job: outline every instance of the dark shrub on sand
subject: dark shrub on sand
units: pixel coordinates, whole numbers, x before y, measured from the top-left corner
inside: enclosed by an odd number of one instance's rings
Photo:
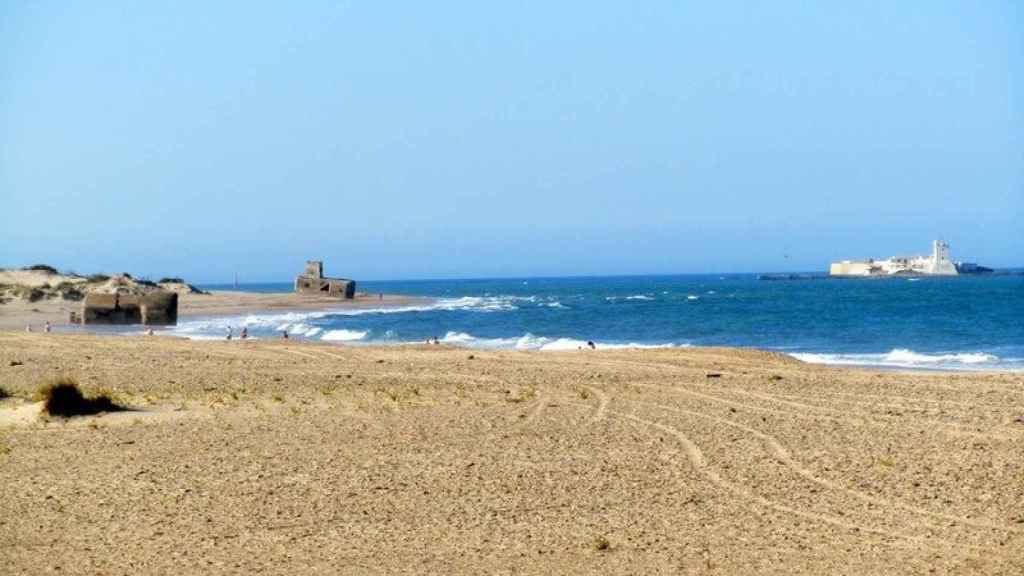
[[[43,299],[47,296],[46,292],[38,288],[32,287],[26,287],[21,290],[21,296],[26,299],[30,302],[36,302]]]
[[[91,398],[86,398],[79,389],[76,381],[68,377],[60,377],[45,384],[38,390],[38,395],[44,402],[43,410],[49,415],[63,417],[68,417],[98,414],[104,412],[113,412],[125,410],[125,408],[117,404],[108,395],[101,395]]]
[[[159,284],[169,283],[184,284],[184,280],[182,278],[172,277],[164,277],[159,280],[158,283]]]
[[[59,272],[54,268],[44,264],[37,264],[31,266],[25,267],[24,270],[31,271],[41,271],[46,272],[50,274],[56,274]]]

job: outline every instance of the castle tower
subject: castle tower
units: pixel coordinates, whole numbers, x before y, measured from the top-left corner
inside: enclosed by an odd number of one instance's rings
[[[323,278],[323,265],[322,261],[311,261],[306,262],[304,274],[303,275],[313,278]]]
[[[946,242],[939,240],[933,240],[933,251],[929,268],[928,273],[940,275],[957,275],[956,267],[950,259],[949,252],[949,246]]]

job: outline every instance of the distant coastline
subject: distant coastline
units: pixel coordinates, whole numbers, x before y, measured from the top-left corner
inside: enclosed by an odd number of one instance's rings
[[[256,292],[241,290],[198,290],[186,284],[178,282],[189,289],[179,291],[179,316],[189,318],[208,316],[231,316],[274,311],[341,310],[422,305],[433,300],[425,297],[359,293],[352,300],[330,296],[303,295],[284,291],[286,284],[281,284],[277,292]],[[47,323],[56,328],[69,328],[69,314],[80,311],[84,277],[81,282],[69,282],[70,276],[29,271],[5,271],[3,279],[10,283],[11,290],[24,292],[24,296],[10,296],[0,301],[0,331],[25,331],[27,327],[38,330]],[[141,286],[147,281],[137,281]]]

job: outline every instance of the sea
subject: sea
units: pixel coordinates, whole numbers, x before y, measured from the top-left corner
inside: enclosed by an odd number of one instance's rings
[[[597,349],[625,348],[720,346],[756,348],[781,352],[807,362],[900,369],[1024,371],[1024,276],[1018,274],[938,278],[833,279],[812,277],[770,281],[753,274],[439,280],[359,282],[358,291],[426,297],[427,301],[408,306],[256,313],[236,316],[187,318],[160,333],[199,339],[223,339],[230,327],[236,336],[243,326],[253,338],[279,338],[285,330],[291,338],[345,345],[394,345],[432,341],[474,349],[577,350],[592,342]],[[294,289],[290,283],[242,284],[237,289],[254,292],[287,292]],[[234,285],[206,285],[204,289],[235,289]]]

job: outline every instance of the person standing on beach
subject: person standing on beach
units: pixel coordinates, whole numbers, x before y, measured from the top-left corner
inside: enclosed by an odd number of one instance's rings
[[[226,339],[230,341],[230,339],[231,341],[233,336],[232,331],[232,327],[230,326],[228,326],[227,330],[227,334]]]
[[[247,339],[248,336],[247,327],[243,327],[240,336],[242,340]]]
[[[48,333],[51,332],[52,327],[50,321],[47,320],[44,325],[44,332]]]

